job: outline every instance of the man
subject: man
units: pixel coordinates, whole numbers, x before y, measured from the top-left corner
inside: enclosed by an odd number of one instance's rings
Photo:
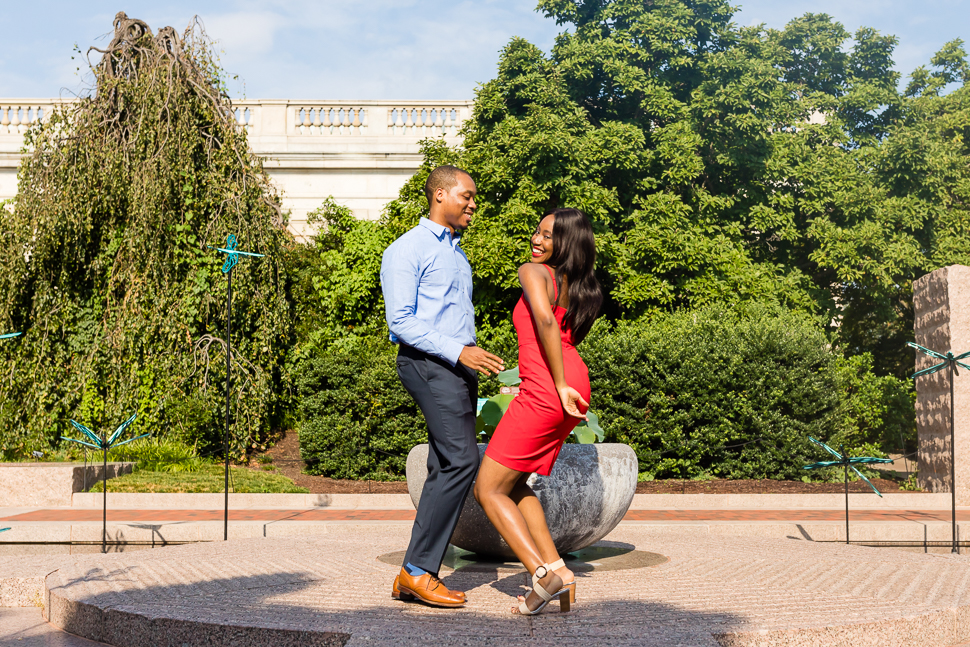
[[[398,377],[423,411],[429,430],[428,476],[424,486],[403,567],[392,587],[392,597],[404,600],[418,599],[433,606],[460,607],[466,602],[464,592],[449,590],[436,576],[479,465],[475,425],[479,372],[488,375],[504,369],[502,359],[476,346],[471,267],[458,244],[460,232],[468,227],[475,209],[476,185],[468,173],[454,166],[441,166],[433,170],[424,186],[430,209],[429,215],[385,250],[382,261],[381,280],[391,341],[400,344],[397,365]]]

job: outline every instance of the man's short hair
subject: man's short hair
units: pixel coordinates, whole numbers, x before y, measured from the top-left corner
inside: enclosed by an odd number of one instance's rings
[[[443,165],[435,168],[429,175],[424,188],[429,207],[432,205],[434,193],[440,188],[447,192],[457,184],[457,175],[462,174],[471,177],[467,171],[452,165]]]

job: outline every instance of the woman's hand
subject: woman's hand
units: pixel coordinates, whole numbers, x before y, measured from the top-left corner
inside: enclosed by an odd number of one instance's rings
[[[589,409],[589,404],[584,400],[579,392],[573,388],[567,385],[558,389],[561,402],[563,408],[568,415],[584,420],[588,420],[585,412]]]

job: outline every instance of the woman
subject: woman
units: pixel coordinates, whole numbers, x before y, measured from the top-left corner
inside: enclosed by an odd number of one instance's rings
[[[602,290],[594,275],[595,243],[592,228],[585,214],[577,209],[556,209],[542,219],[532,238],[532,259],[518,270],[523,293],[512,314],[519,346],[520,393],[509,406],[489,442],[475,485],[474,495],[495,527],[533,577],[534,588],[513,611],[530,616],[538,612],[552,599],[562,595],[561,610],[568,611],[575,596],[575,578],[556,552],[540,502],[526,482],[532,472],[549,475],[565,439],[585,415],[590,395],[588,370],[574,347],[586,337],[602,304]]]

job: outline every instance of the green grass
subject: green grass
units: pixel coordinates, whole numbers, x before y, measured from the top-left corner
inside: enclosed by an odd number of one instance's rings
[[[142,470],[110,480],[108,484],[108,492],[143,493],[219,493],[224,491],[224,466],[211,464],[192,472],[166,472]],[[231,467],[231,492],[240,493],[308,493],[307,489],[295,485],[290,479],[280,475],[245,468]],[[102,492],[102,486],[100,482],[89,491]]]

